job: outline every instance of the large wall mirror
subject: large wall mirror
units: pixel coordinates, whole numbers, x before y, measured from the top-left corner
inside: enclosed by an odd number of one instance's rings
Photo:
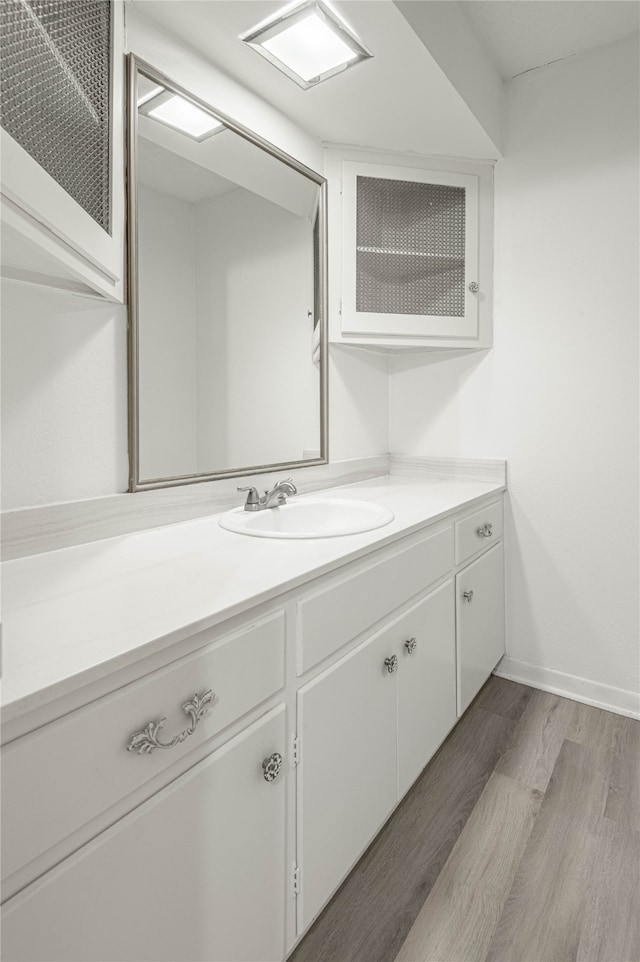
[[[129,386],[131,491],[321,463],[327,461],[326,270],[326,180],[130,55],[129,62],[129,132],[130,382]]]

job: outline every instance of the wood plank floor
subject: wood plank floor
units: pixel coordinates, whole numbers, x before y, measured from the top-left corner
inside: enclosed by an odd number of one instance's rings
[[[640,722],[501,679],[492,677],[294,952],[292,962],[640,962]]]

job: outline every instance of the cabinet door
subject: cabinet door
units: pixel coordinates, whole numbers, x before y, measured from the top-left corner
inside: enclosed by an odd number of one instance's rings
[[[474,175],[367,164],[343,163],[343,257],[342,334],[436,338],[472,338],[478,336],[478,178]]]
[[[53,13],[47,4],[31,5],[12,1],[4,3],[2,39],[3,128],[1,133],[2,159],[3,271],[10,277],[76,290],[98,292],[113,300],[123,300],[124,242],[123,38],[123,0],[107,4],[96,0],[81,4],[58,4]]]
[[[503,547],[501,542],[460,572],[456,578],[457,604],[458,715],[462,714],[487,679],[505,651],[504,577],[503,562]]]
[[[399,619],[394,629],[399,660],[398,679],[398,795],[402,798],[456,722],[455,619],[454,584],[449,580]]]
[[[298,692],[298,733],[301,739],[301,760],[298,770],[298,860],[301,867],[301,890],[298,900],[298,933],[306,928],[381,826],[396,803],[396,673],[388,671],[385,659],[394,655],[388,628],[355,649]]]
[[[281,960],[284,954],[285,842],[285,773],[267,783],[262,766],[263,759],[283,750],[285,739],[285,708],[279,706],[89,844],[6,903],[3,919],[3,959],[84,962],[126,960],[171,960],[212,962]],[[149,760],[141,755],[140,765]]]

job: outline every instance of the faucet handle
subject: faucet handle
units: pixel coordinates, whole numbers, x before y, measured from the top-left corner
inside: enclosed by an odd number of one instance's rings
[[[245,503],[245,507],[251,505],[257,505],[260,501],[260,497],[258,492],[255,487],[250,486],[248,487],[237,487],[237,492],[249,492]]]
[[[289,494],[292,495],[297,494],[297,489],[291,477],[290,477],[278,482],[278,485],[286,485],[289,489]]]

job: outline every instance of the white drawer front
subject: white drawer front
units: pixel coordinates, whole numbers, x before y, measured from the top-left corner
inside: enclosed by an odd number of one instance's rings
[[[280,611],[216,642],[5,746],[2,751],[3,854],[2,869],[4,879],[172,764],[196,746],[207,740],[284,686],[284,613]],[[181,706],[210,688],[215,694],[207,713],[198,722],[194,733],[167,751],[160,748],[141,754],[127,750],[132,735],[166,716],[157,738],[166,743],[191,726],[191,719]],[[203,643],[212,635],[211,631],[202,633]]]
[[[298,675],[302,674],[420,592],[450,569],[453,562],[452,529],[448,527],[402,551],[389,555],[377,563],[354,574],[343,574],[339,579],[334,578],[322,589],[298,602]]]
[[[455,558],[456,564],[460,564],[484,549],[491,547],[503,534],[503,506],[501,500],[488,505],[471,515],[456,523],[455,528]]]

